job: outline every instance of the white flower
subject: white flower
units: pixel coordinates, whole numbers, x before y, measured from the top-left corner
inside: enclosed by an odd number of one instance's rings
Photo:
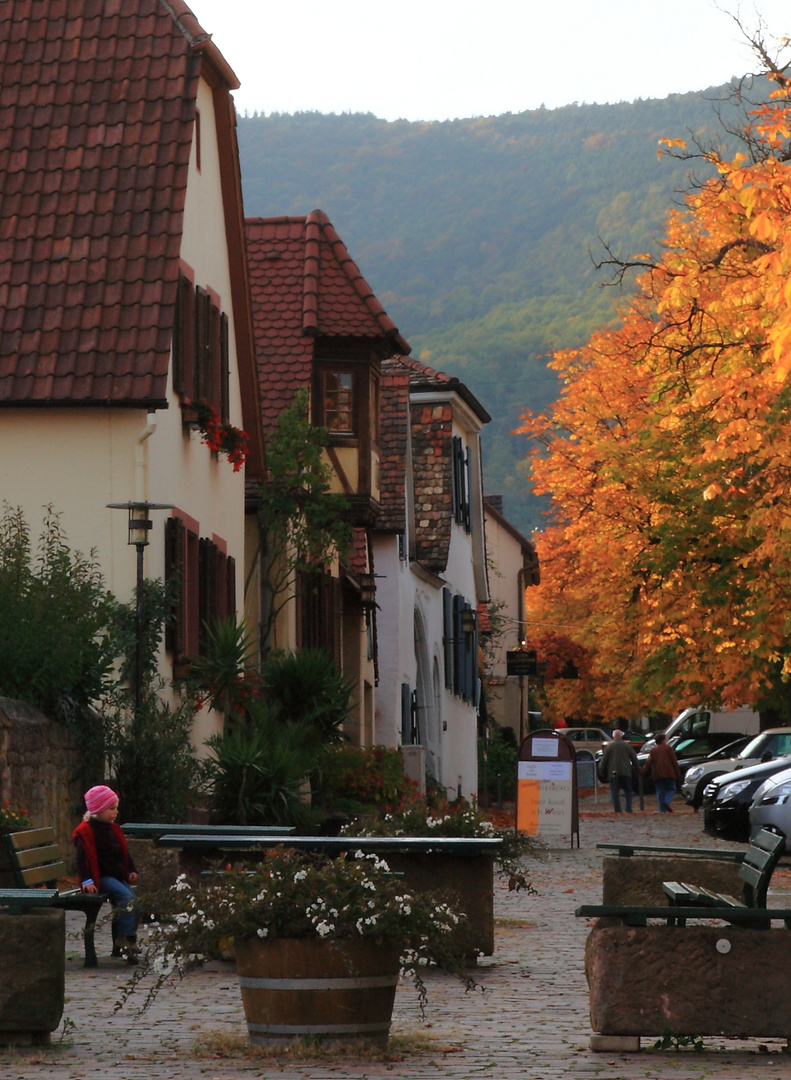
[[[160,976],[168,976],[174,969],[175,965],[174,958],[166,953],[163,953],[156,956],[153,962],[153,969],[155,973]]]
[[[175,882],[171,887],[171,891],[181,891],[190,889],[190,885],[186,878],[186,875],[182,874],[177,877]]]
[[[308,876],[306,870],[302,869],[297,871],[294,875],[294,882],[298,882],[304,880]]]
[[[325,937],[333,931],[334,926],[324,920],[316,925],[317,932],[321,937]]]
[[[262,939],[268,936],[268,928],[264,927],[256,929],[257,936]]]

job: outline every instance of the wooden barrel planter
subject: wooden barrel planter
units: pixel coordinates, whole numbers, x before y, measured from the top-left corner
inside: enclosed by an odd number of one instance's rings
[[[250,1040],[259,1045],[308,1035],[324,1038],[363,1037],[382,1043],[387,1042],[400,966],[397,950],[366,943],[359,943],[285,939],[268,942],[254,939],[237,939],[235,946],[237,969]]]

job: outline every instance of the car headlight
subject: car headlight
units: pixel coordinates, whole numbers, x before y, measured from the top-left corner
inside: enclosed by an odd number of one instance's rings
[[[761,805],[768,803],[786,803],[791,795],[791,781],[787,781],[767,791],[761,800]]]
[[[685,775],[685,781],[695,781],[703,774],[704,770],[703,766],[698,766],[687,771]]]
[[[746,789],[750,784],[751,780],[741,780],[732,782],[721,786],[716,797],[719,800],[726,801],[736,796]]]

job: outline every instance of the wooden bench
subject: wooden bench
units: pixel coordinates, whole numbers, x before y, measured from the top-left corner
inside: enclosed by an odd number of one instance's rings
[[[683,882],[667,881],[662,884],[671,907],[699,907],[703,908],[724,907],[732,908],[736,913],[729,921],[739,926],[739,916],[746,910],[766,910],[768,889],[773,872],[785,849],[785,838],[762,828],[751,841],[740,867],[738,876],[743,882],[743,896],[741,900],[731,895],[715,892],[698,885]],[[768,928],[771,922],[766,918],[763,928]],[[761,926],[751,921],[750,926]]]
[[[107,893],[87,894],[77,889],[58,891],[56,881],[68,873],[52,827],[12,832],[6,836],[6,845],[17,890],[3,890],[9,897],[11,909],[19,911],[23,906],[35,906],[41,902],[54,907],[84,912],[86,919],[83,933],[85,957],[84,967],[94,967],[98,965],[94,938],[96,921],[102,904],[110,899]],[[19,894],[29,889],[30,901],[26,903],[19,899]],[[49,892],[39,892],[37,887],[45,886]],[[39,896],[49,896],[47,902],[38,900]]]
[[[772,919],[781,920],[791,929],[791,909],[769,910],[766,906],[768,887],[773,872],[784,850],[785,844],[784,838],[762,829],[752,841],[741,861],[738,876],[744,883],[743,900],[697,886],[669,881],[663,883],[663,889],[668,899],[667,906],[653,905],[640,906],[618,905],[582,905],[574,911],[577,917],[600,917],[618,919],[628,926],[645,926],[648,919],[662,919],[670,925],[684,926],[687,919],[718,919],[736,925],[759,929],[769,928]]]

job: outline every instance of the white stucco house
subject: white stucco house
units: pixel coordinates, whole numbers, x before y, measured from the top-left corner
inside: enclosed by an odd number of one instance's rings
[[[488,716],[498,727],[510,727],[518,741],[528,730],[528,687],[526,678],[507,674],[507,651],[521,647],[525,638],[526,618],[526,590],[540,582],[538,558],[534,544],[521,534],[505,516],[501,497],[491,495],[484,497],[484,516],[489,575],[491,623],[498,632],[490,637],[485,656]]]
[[[160,659],[166,677],[200,647],[202,619],[242,611],[245,478],[263,475],[263,456],[232,91],[239,82],[183,0],[128,0],[124,3],[42,2],[0,4],[0,79],[4,103],[0,123],[0,498],[23,509],[35,536],[47,504],[59,514],[71,547],[96,551],[107,585],[121,601],[133,597],[136,552],[127,545],[127,515],[107,505],[132,502],[166,504],[170,509],[154,511],[144,574],[155,579],[179,570],[182,584],[176,624]],[[238,471],[202,439],[194,420],[196,403],[213,407],[222,423],[246,431],[250,446],[246,468]],[[217,721],[201,713],[206,730],[195,732],[199,744]]]
[[[374,531],[374,564],[377,584],[379,683],[376,701],[376,742],[392,745],[420,745],[424,750],[427,773],[452,798],[477,796],[477,723],[479,698],[477,608],[488,601],[481,470],[480,431],[490,417],[463,383],[404,355],[386,360],[382,366],[382,503]]]

